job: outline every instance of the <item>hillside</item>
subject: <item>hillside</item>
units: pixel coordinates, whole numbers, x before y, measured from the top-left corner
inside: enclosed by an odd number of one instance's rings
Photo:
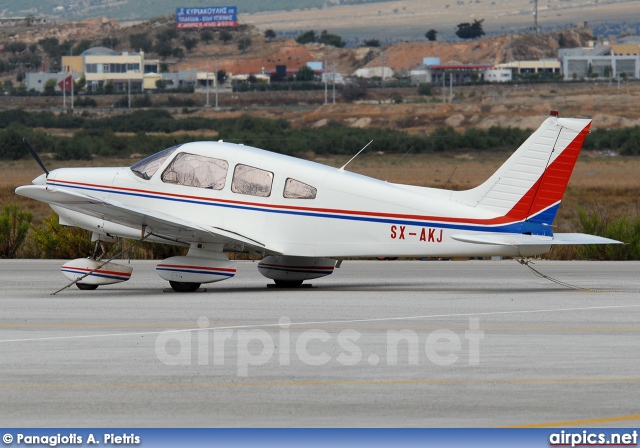
[[[443,63],[497,63],[510,61],[556,57],[560,41],[567,47],[581,46],[594,37],[588,28],[563,30],[537,36],[529,34],[500,36],[477,40],[453,43],[437,42],[412,42],[395,44],[380,48],[338,48],[321,44],[298,44],[294,39],[280,38],[268,40],[257,27],[243,25],[229,32],[229,41],[222,41],[223,30],[176,30],[171,15],[139,23],[124,25],[113,19],[92,19],[58,26],[54,25],[24,28],[10,36],[5,32],[0,43],[24,42],[28,47],[17,55],[9,51],[0,52],[0,59],[12,64],[28,60],[28,64],[42,66],[33,62],[39,60],[48,67],[56,67],[63,52],[60,48],[46,49],[37,44],[44,39],[57,39],[60,44],[67,44],[67,52],[76,54],[91,46],[112,46],[116,52],[141,50],[132,46],[132,36],[145,36],[145,52],[148,58],[158,58],[166,62],[170,71],[189,69],[205,70],[207,66],[213,71],[215,66],[230,73],[258,73],[282,64],[295,69],[311,61],[326,61],[335,66],[337,71],[349,75],[360,67],[388,65],[397,73],[406,76],[411,69],[421,64],[424,57],[431,56],[439,57]],[[169,41],[169,54],[159,53],[159,42]],[[15,73],[5,72],[5,79],[15,78]],[[249,43],[245,52],[238,48],[244,42]]]
[[[521,32],[532,27],[532,1],[528,0],[402,0],[270,0],[258,2],[254,0],[237,0],[229,3],[238,7],[240,23],[255,26],[262,30],[273,29],[282,37],[295,37],[301,30],[314,29],[319,31],[325,29],[341,35],[356,47],[363,39],[375,37],[386,43],[402,40],[422,40],[426,31],[432,28],[437,30],[439,39],[456,40],[454,33],[457,24],[485,18],[484,29],[490,35]],[[32,16],[43,17],[57,23],[104,16],[124,22],[148,20],[154,17],[174,14],[177,7],[197,6],[181,0],[24,0],[19,2],[12,0],[0,0],[0,17]],[[607,36],[636,31],[640,28],[637,12],[640,8],[640,0],[548,0],[539,4],[539,25],[546,31],[556,30],[586,21]],[[207,2],[196,5],[206,6]]]

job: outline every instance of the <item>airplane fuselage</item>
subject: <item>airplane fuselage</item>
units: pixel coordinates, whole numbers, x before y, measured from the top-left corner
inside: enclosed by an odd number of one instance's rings
[[[148,180],[135,175],[129,167],[111,168],[74,168],[53,170],[46,181],[48,186],[69,188],[95,197],[181,218],[206,227],[228,229],[282,254],[311,257],[421,256],[442,257],[503,255],[508,256],[530,256],[549,251],[549,245],[531,246],[524,248],[471,244],[453,240],[450,235],[461,232],[508,232],[521,225],[517,221],[498,216],[492,212],[449,200],[448,191],[398,185],[315,163],[236,144],[216,142],[199,142],[182,145]],[[163,180],[169,163],[178,151],[225,161],[229,165],[221,189],[215,189],[181,185]],[[234,168],[239,165],[254,167],[272,174],[272,180],[268,197],[232,191]],[[95,232],[118,236],[139,237],[141,229],[132,227],[126,234],[123,226],[88,217],[54,206],[63,220]],[[307,199],[285,197],[285,185],[290,178],[316,189],[315,197]],[[179,241],[192,242],[192,237],[186,232]]]

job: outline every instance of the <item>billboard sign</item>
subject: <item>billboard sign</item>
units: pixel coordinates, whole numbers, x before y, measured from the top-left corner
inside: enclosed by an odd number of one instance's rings
[[[191,28],[214,27],[237,27],[237,6],[215,6],[213,7],[201,7],[177,8],[176,13],[176,24],[177,28]]]

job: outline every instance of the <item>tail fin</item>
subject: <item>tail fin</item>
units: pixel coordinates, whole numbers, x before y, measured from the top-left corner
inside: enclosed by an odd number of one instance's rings
[[[528,220],[536,224],[551,225],[567,185],[585,138],[589,131],[591,120],[581,119],[558,118],[556,111],[552,111],[551,115],[487,181],[474,189],[452,193],[451,199],[495,213],[499,216],[505,216],[516,221]]]

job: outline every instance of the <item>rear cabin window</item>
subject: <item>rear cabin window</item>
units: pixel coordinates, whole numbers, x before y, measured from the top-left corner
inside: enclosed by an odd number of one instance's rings
[[[273,179],[273,173],[268,171],[245,165],[239,164],[235,167],[231,189],[234,193],[265,197],[270,197]]]
[[[179,153],[162,174],[162,181],[167,183],[218,190],[224,189],[228,168],[228,162],[220,159],[197,155],[186,153]]]
[[[316,188],[304,183],[289,177],[286,181],[283,195],[285,198],[300,199],[316,199],[317,190]]]

